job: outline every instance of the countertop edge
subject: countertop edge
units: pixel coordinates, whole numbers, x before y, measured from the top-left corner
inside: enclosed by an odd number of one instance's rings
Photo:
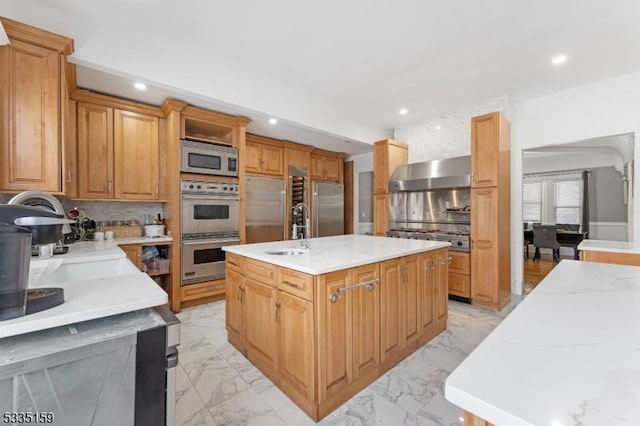
[[[577,246],[578,250],[585,251],[610,252],[612,253],[635,254],[640,254],[640,244],[636,247],[614,247],[622,245],[636,244],[633,242],[622,241],[606,240],[584,240]],[[599,246],[597,244],[603,244]]]

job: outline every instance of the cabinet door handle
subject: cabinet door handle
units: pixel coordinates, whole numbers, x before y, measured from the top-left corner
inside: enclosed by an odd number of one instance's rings
[[[427,272],[432,271],[435,266],[436,263],[434,259],[431,259],[431,265],[429,266],[425,266],[424,270]]]
[[[159,185],[157,182],[155,185],[155,190],[154,188],[155,195],[158,195],[159,193]]]
[[[111,193],[112,191],[112,180],[108,180],[108,193]]]
[[[240,295],[240,301],[243,302],[245,297],[245,289],[244,287],[240,287],[241,292]]]
[[[71,181],[71,170],[69,167],[67,170],[67,183],[70,183]]]
[[[300,289],[303,288],[299,285],[295,283],[285,280],[284,279],[283,284],[296,288]]]
[[[279,322],[280,320],[280,306],[281,306],[279,302],[276,302],[275,305],[276,308],[275,313],[275,322]]]
[[[334,293],[329,296],[329,301],[332,303],[334,303],[341,299],[341,296],[338,294]]]

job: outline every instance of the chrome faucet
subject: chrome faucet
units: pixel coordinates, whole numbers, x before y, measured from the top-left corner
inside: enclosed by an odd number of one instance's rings
[[[296,217],[299,211],[305,214],[304,219],[304,240],[300,240],[300,244],[307,249],[311,249],[310,236],[310,219],[308,207],[305,203],[297,203],[293,208],[293,215]]]

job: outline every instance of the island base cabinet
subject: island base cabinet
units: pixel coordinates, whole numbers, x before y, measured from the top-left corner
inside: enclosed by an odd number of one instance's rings
[[[319,276],[317,285],[318,299],[318,347],[319,351],[318,364],[319,387],[317,420],[331,412],[378,377],[381,371],[379,322],[380,292],[379,288],[380,278],[378,264],[370,264],[351,269],[339,271]]]
[[[446,328],[447,304],[447,249],[423,253],[314,276],[235,255],[227,257],[226,325],[229,341],[316,422],[323,418],[383,374],[388,369]]]
[[[276,382],[277,364],[276,295],[276,288],[266,285],[245,277],[244,289],[245,335],[244,342],[247,358],[271,380]]]
[[[226,328],[228,336],[228,341],[241,352],[245,354],[244,339],[243,341],[244,331],[244,310],[243,306],[245,297],[243,282],[243,278],[241,274],[228,268],[225,273],[226,283],[225,302]]]
[[[313,303],[282,291],[278,291],[277,317],[278,327],[277,331],[278,339],[278,379],[277,383],[282,390],[286,394],[307,412],[313,412],[315,397],[315,367],[314,314]]]

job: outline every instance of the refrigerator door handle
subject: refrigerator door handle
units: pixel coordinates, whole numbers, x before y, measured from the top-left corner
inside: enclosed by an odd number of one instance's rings
[[[318,237],[318,226],[319,222],[318,217],[318,211],[319,207],[318,198],[318,185],[314,181],[313,186],[313,218],[312,237]]]

